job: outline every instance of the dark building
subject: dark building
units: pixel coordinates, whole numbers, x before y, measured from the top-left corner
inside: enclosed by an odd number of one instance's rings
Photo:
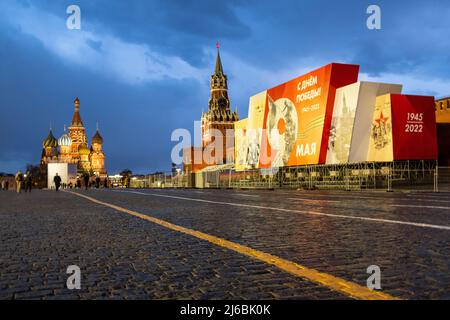
[[[435,100],[436,120],[437,129],[438,149],[438,160],[439,166],[450,166],[450,97]]]

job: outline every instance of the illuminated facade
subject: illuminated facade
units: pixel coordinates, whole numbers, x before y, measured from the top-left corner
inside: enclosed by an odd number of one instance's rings
[[[436,121],[438,123],[450,123],[450,97],[446,97],[435,101]]]
[[[102,174],[106,174],[105,167],[105,157],[104,153],[102,149],[103,141],[103,139],[100,134],[97,126],[97,128],[96,132],[91,141],[92,145],[90,155],[90,161],[91,167],[94,172],[98,172]]]
[[[95,134],[92,138],[92,145],[90,149],[88,143],[86,136],[86,131],[80,115],[80,101],[77,97],[74,102],[75,108],[71,123],[68,129],[68,134],[64,126],[64,132],[58,140],[53,136],[52,129],[49,134],[43,142],[43,149],[41,159],[41,167],[45,168],[48,163],[53,162],[69,163],[76,164],[79,173],[87,172],[104,178],[107,174],[105,167],[105,156],[102,149],[103,139],[99,133],[98,126]]]

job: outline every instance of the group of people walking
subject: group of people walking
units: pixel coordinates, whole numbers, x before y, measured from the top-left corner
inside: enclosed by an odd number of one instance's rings
[[[9,191],[9,180],[7,179],[2,179],[1,182],[1,190],[7,191],[8,189]]]
[[[97,177],[93,180],[91,180],[89,175],[85,174],[81,178],[77,178],[76,183],[68,182],[70,183],[62,183],[62,179],[57,172],[53,178],[54,187],[56,191],[60,191],[61,187],[64,189],[69,188],[76,188],[80,189],[84,187],[86,190],[90,187],[101,188],[99,187],[108,188],[108,179],[101,180],[100,177]],[[32,175],[30,171],[28,171],[24,174],[20,169],[14,177],[14,181],[10,178],[13,183],[15,180],[15,191],[20,194],[24,189],[26,193],[27,192],[31,192],[33,185],[34,180]],[[6,178],[0,180],[0,184],[1,190],[9,190],[10,181]],[[82,187],[82,180],[84,182]]]
[[[94,181],[91,181],[90,176],[86,174],[82,176],[83,181],[83,185],[86,191],[90,187],[100,188],[102,185],[104,188],[108,188],[108,179],[104,179],[102,184],[100,177],[96,177]],[[82,187],[81,179],[77,177],[76,183],[74,186],[71,181],[69,184],[63,184],[62,186],[64,189],[67,188],[71,188],[69,189],[76,188],[81,189]],[[60,177],[57,172],[54,177],[53,182],[54,182],[56,191],[57,191],[61,188],[61,177]]]
[[[54,184],[55,186],[55,190],[58,192],[61,186],[61,182],[62,180],[60,176],[56,173],[53,179]],[[74,186],[71,181],[69,184],[63,184],[63,189],[69,188],[72,189],[73,187],[81,189],[81,182],[80,178],[77,178],[76,185]],[[83,175],[83,180],[86,191],[88,189],[90,177],[86,174],[87,175]]]
[[[16,173],[15,177],[16,187],[16,192],[19,193],[25,188],[25,192],[31,192],[32,189],[33,179],[32,175],[30,171],[27,171],[25,175],[23,174],[21,170],[20,170]]]

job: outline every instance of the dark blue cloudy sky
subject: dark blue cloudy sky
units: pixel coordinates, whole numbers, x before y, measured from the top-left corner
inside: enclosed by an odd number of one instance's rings
[[[87,129],[89,139],[94,133],[97,119],[104,139],[109,174],[125,168],[142,173],[170,169],[171,133],[175,128],[193,128],[193,123],[207,107],[209,78],[214,66],[216,40],[221,41],[221,53],[225,71],[228,75],[232,107],[238,107],[241,118],[246,117],[249,96],[332,61],[361,64],[360,79],[404,83],[404,92],[439,96],[450,95],[450,41],[450,1],[379,1],[349,0],[336,1],[310,0],[230,0],[224,1],[154,0],[130,1],[114,0],[58,1],[0,0],[0,171],[13,172],[28,163],[38,163],[43,139],[51,123],[56,135],[61,135],[64,124],[69,124],[73,111],[73,100],[77,95],[81,101],[81,114]],[[366,26],[366,9],[371,4],[380,5],[382,12],[382,30],[369,31]],[[81,7],[81,30],[67,30],[66,25],[66,9],[71,3]]]

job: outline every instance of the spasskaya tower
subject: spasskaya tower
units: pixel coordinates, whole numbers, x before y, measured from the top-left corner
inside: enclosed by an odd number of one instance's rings
[[[222,151],[223,159],[223,163],[227,162],[226,146],[234,145],[234,122],[239,120],[237,112],[238,111],[232,112],[230,106],[230,101],[228,95],[228,91],[227,76],[224,74],[219,50],[220,46],[217,43],[217,54],[214,74],[211,75],[210,80],[210,97],[208,105],[208,111],[202,113],[201,121],[202,129],[202,149],[214,142],[214,134],[209,130],[216,129],[222,133],[223,141]],[[234,156],[234,152],[228,155],[228,161],[233,160],[229,158]],[[216,145],[216,148],[221,146]]]

